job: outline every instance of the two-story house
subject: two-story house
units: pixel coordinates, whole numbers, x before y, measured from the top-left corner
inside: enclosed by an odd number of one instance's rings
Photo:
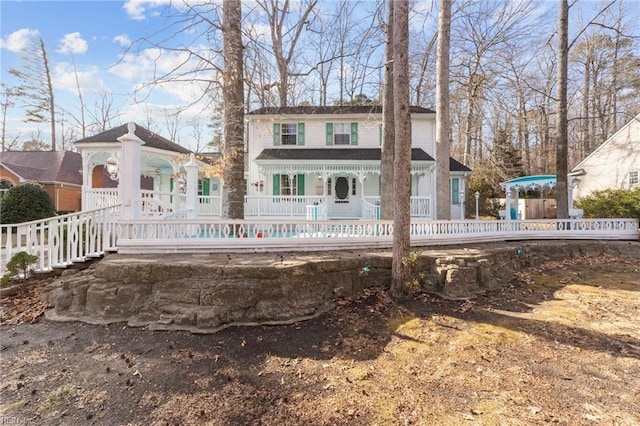
[[[253,197],[280,196],[288,200],[292,195],[316,203],[326,200],[326,217],[330,219],[349,218],[375,219],[379,216],[380,184],[380,164],[382,141],[382,108],[378,106],[335,106],[321,107],[302,106],[290,107],[261,108],[247,113],[248,199]],[[412,154],[411,159],[411,213],[413,217],[434,218],[436,202],[435,155],[435,111],[419,107],[411,107]],[[452,158],[450,164],[451,211],[453,220],[462,218],[466,178],[472,170]]]

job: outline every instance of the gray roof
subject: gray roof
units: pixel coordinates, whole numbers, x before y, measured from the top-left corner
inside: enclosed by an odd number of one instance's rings
[[[297,106],[293,107],[264,107],[247,113],[247,115],[294,115],[307,114],[311,115],[332,114],[382,114],[382,106]],[[435,114],[434,110],[416,106],[410,106],[410,113],[419,114]]]
[[[145,128],[136,124],[135,135],[145,142],[145,146],[175,152],[187,154],[193,152],[188,149],[181,146],[157,134],[152,132]],[[128,133],[127,124],[125,124],[85,138],[76,141],[75,143],[80,143],[117,142],[118,138]]]
[[[0,153],[0,164],[2,164],[25,180],[37,182],[58,182],[82,185],[82,177],[81,173],[82,165],[82,159],[79,153],[68,151],[6,151]]]
[[[281,148],[265,149],[256,157],[256,160],[319,160],[330,161],[341,160],[364,161],[380,161],[381,155],[381,149],[377,148],[297,148],[293,149]],[[420,148],[412,148],[411,161],[435,161],[433,157]],[[450,171],[461,172],[471,172],[471,169],[451,157],[450,158]]]
[[[329,161],[342,160],[365,161],[380,161],[381,155],[381,149],[377,148],[300,148],[292,149],[281,148],[277,149],[264,149],[256,158],[256,160],[324,160]],[[419,148],[412,148],[412,161],[435,161],[432,157],[423,150]]]

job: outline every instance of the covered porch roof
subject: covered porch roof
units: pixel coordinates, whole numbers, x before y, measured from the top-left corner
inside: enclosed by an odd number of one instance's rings
[[[546,187],[551,188],[556,186],[556,175],[533,175],[531,176],[525,176],[516,178],[500,183],[501,188],[506,191],[513,189],[519,190],[540,189]]]

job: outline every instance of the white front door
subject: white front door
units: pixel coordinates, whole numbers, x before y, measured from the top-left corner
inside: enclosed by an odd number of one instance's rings
[[[357,180],[349,176],[334,176],[331,180],[331,192],[329,214],[329,218],[353,218],[360,217],[360,205],[357,193]]]

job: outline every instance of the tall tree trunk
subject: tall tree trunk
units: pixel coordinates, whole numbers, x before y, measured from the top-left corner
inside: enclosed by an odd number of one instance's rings
[[[394,0],[387,0],[388,10],[385,57],[385,76],[383,97],[382,101],[383,109],[382,137],[381,156],[381,219],[386,220],[392,220],[394,212],[394,145],[395,138],[394,119],[394,101],[393,52],[393,18]]]
[[[241,0],[223,0],[224,75],[223,92],[225,110],[224,114],[225,120],[224,166],[223,173],[224,183],[222,205],[222,217],[234,219],[244,219],[244,197],[246,190],[244,180],[244,107],[243,98],[244,94],[243,73],[243,54],[241,24]]]
[[[50,117],[51,135],[51,151],[56,151],[56,140],[55,107],[55,103],[50,69],[45,47],[43,39],[41,37],[40,41],[40,45],[46,76],[48,94],[49,110]]]
[[[411,265],[406,261],[410,254],[410,177],[411,151],[411,126],[409,106],[409,64],[408,60],[409,44],[408,18],[409,14],[409,0],[398,0],[394,6],[393,24],[394,92],[394,111],[395,133],[394,184],[395,206],[394,215],[391,294],[396,297],[402,297],[407,294],[409,280],[411,275]]]
[[[440,0],[439,5],[436,76],[436,182],[437,220],[451,220],[451,208],[450,201],[451,197],[450,184],[450,129],[451,125],[450,118],[449,93],[449,62],[451,15],[451,0]]]
[[[567,78],[568,56],[568,5],[567,0],[559,0],[558,35],[558,60],[557,93],[556,97],[557,101],[556,142],[556,192],[557,218],[568,218],[568,189],[567,185],[568,165],[568,152],[567,129],[568,122],[567,101]]]
[[[584,75],[583,95],[581,137],[581,149],[580,158],[583,158],[590,153],[589,115],[590,113],[589,107],[590,93],[590,56],[588,52],[585,60],[584,69],[585,77]]]

